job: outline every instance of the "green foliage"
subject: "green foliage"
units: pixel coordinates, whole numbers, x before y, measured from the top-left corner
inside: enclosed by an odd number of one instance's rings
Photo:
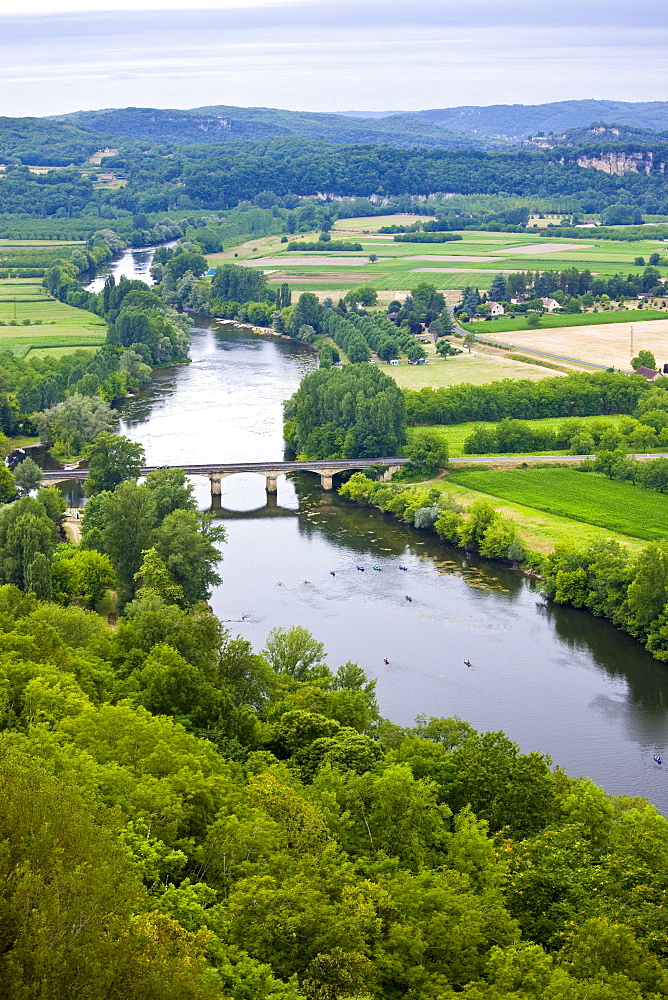
[[[32,458],[27,457],[14,468],[13,474],[15,483],[21,494],[25,495],[36,489],[41,480],[42,474],[42,470]]]
[[[441,389],[425,389],[405,392],[408,424],[440,424],[463,423],[470,420],[493,421],[515,417],[520,413],[524,419],[537,419],[547,417],[593,416],[615,413],[634,413],[641,399],[650,392],[663,398],[663,390],[654,388],[642,377],[632,378],[620,373],[577,373],[563,377],[547,378],[536,381],[522,380],[515,382],[505,380],[480,386],[463,384]]]
[[[91,497],[104,491],[112,490],[121,483],[138,477],[145,462],[145,457],[143,447],[120,435],[114,435],[102,430],[96,437],[86,452],[88,467],[88,475],[86,481],[86,493]]]
[[[640,350],[637,356],[631,360],[631,365],[634,369],[634,370],[640,367],[645,367],[651,369],[656,370],[656,361],[653,353],[648,350]]]
[[[291,444],[298,453],[313,459],[393,456],[399,452],[404,438],[404,417],[403,396],[394,381],[372,366],[359,366],[352,364],[337,370],[322,369],[304,377],[297,393],[289,401],[286,416],[294,422],[294,433]]]
[[[428,474],[435,474],[437,470],[446,469],[448,462],[448,453],[447,442],[437,433],[426,428],[416,428],[409,433],[408,442],[404,449],[404,453],[414,465],[422,469]]]

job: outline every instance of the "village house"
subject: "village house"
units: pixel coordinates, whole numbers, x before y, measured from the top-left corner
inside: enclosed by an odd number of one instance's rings
[[[661,375],[661,372],[656,370],[641,366],[635,369],[635,373],[641,375],[647,379],[648,381],[653,382]]]
[[[502,304],[498,302],[494,301],[488,301],[487,304],[489,307],[490,312],[489,313],[490,316],[501,316],[505,314],[505,310]]]
[[[549,297],[542,297],[541,301],[544,307],[548,312],[552,312],[561,307],[557,300]]]

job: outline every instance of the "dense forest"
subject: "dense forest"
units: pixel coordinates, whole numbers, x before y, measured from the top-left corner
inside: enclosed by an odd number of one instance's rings
[[[1,881],[0,977],[9,1000],[35,997],[140,1000],[343,1000],[349,998],[516,1000],[653,1000],[668,995],[666,920],[668,822],[643,799],[608,796],[585,778],[569,778],[538,752],[524,753],[501,733],[479,733],[460,719],[420,718],[404,729],[380,717],[373,683],[353,662],[330,668],[323,645],[302,628],[274,629],[261,653],[227,631],[202,601],[217,578],[215,540],[182,473],[159,469],[141,486],[131,479],[114,486],[103,481],[120,449],[111,435],[92,458],[99,475],[84,518],[82,547],[57,541],[62,506],[53,488],[0,510],[0,803]],[[121,592],[125,614],[112,629],[91,607],[112,584]]]
[[[338,197],[368,197],[427,196],[438,193],[505,195],[540,198],[573,197],[582,212],[599,212],[612,203],[631,204],[652,215],[668,212],[660,155],[649,173],[631,173],[621,177],[577,165],[578,151],[540,151],[484,152],[472,150],[397,149],[387,145],[344,145],[310,139],[290,137],[257,142],[231,142],[223,146],[161,144],[142,151],[134,143],[121,143],[121,153],[104,158],[104,166],[127,184],[115,189],[93,188],[92,176],[73,166],[37,174],[22,166],[28,158],[11,152],[11,140],[7,148],[7,166],[1,178],[4,211],[45,217],[59,213],[65,217],[119,210],[130,212],[162,212],[175,209],[226,209],[264,194],[269,196],[266,208],[287,196],[314,196],[322,193]]]

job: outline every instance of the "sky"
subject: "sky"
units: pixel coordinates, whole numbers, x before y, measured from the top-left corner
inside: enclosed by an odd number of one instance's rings
[[[310,111],[406,111],[464,105],[522,104],[589,98],[635,101],[668,100],[668,21],[663,0],[427,0],[191,0],[190,7],[178,0],[0,0],[0,116],[37,116],[111,107],[189,108],[215,104],[273,107]]]

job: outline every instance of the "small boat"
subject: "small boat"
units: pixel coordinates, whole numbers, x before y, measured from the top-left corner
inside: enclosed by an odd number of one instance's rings
[[[385,656],[384,661],[385,665],[389,665],[390,662],[388,658],[386,657]]]
[[[471,667],[472,665],[470,660],[464,660],[464,664],[468,667]]]
[[[379,572],[382,571],[382,568],[377,566],[373,566],[372,569]]]
[[[335,572],[336,571],[330,571],[330,575],[334,577],[336,575]]]
[[[656,756],[653,757],[654,761],[658,764],[662,764],[663,762],[663,761],[660,757]]]
[[[407,567],[403,566],[399,566],[399,569],[402,571],[406,572],[408,571]]]
[[[359,571],[364,572],[364,567],[362,567],[358,565],[356,568]]]
[[[408,602],[412,602],[412,598],[410,596],[406,595],[406,599]]]

